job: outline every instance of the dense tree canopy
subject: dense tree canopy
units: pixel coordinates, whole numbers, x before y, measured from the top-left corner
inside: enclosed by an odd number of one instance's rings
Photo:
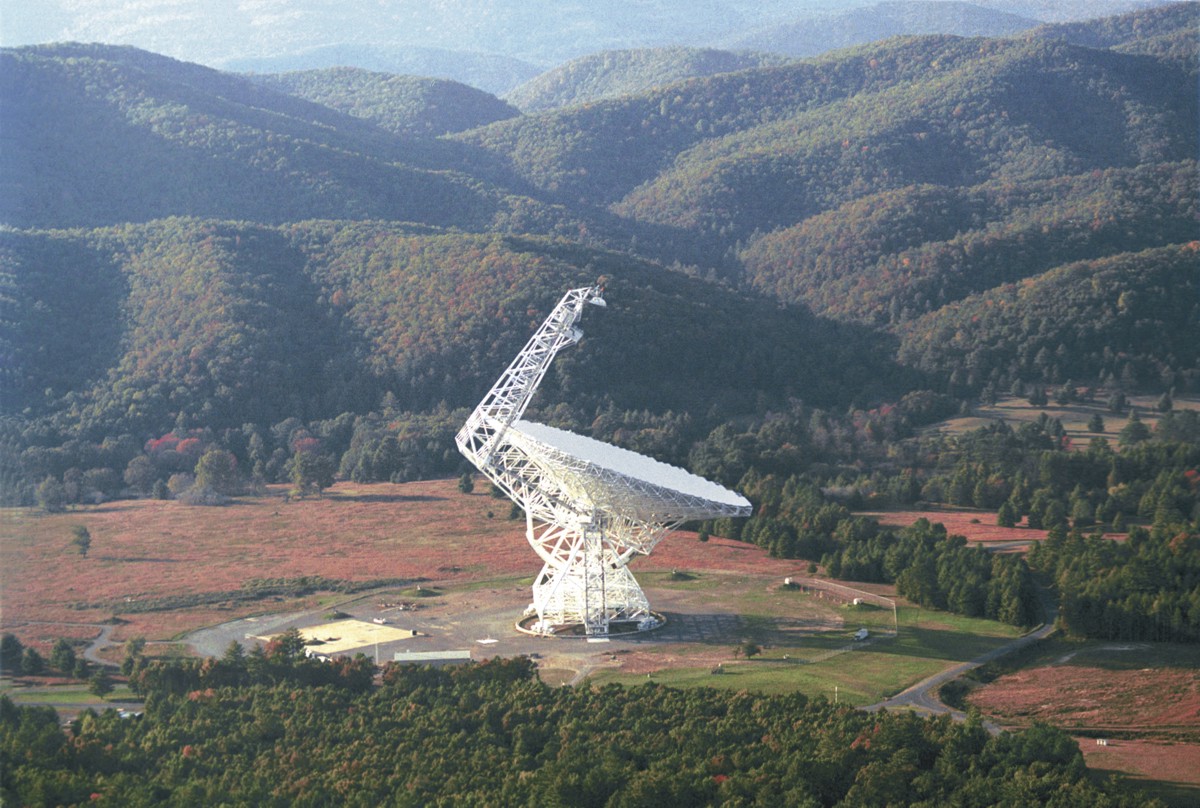
[[[133,672],[148,698],[144,717],[130,719],[87,711],[64,733],[50,708],[19,708],[0,695],[0,774],[5,800],[20,804],[317,804],[621,806],[908,804],[1112,806],[1135,805],[1139,801],[1104,792],[1089,782],[1078,747],[1068,735],[1045,726],[992,738],[976,718],[962,724],[901,714],[870,714],[799,696],[773,697],[656,687],[548,688],[537,681],[529,660],[496,660],[449,671],[393,666],[384,670],[382,688],[370,689],[370,664],[363,658],[328,664],[293,659],[281,646],[265,654],[230,654],[200,663],[152,663]]]

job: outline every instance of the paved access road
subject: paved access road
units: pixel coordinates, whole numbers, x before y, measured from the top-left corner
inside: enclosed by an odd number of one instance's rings
[[[1047,594],[1043,591],[1041,597],[1045,621],[1039,628],[1007,644],[994,649],[974,659],[937,673],[911,686],[893,697],[862,708],[870,713],[882,709],[909,709],[928,714],[950,714],[959,721],[965,719],[965,714],[946,705],[939,699],[937,693],[942,685],[963,675],[969,671],[1048,637],[1055,629],[1057,609],[1049,600]],[[1001,730],[998,726],[989,722],[984,723],[994,735]]]

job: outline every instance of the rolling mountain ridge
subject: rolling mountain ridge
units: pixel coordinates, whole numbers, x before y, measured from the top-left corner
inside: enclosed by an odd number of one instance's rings
[[[721,73],[677,79],[606,99],[525,115],[491,95],[451,82],[340,69],[247,78],[128,48],[64,44],[0,52],[0,222],[0,345],[7,360],[5,411],[72,429],[160,434],[174,422],[229,424],[367,411],[389,390],[412,412],[470,403],[564,286],[607,274],[631,296],[595,325],[598,346],[567,360],[545,389],[546,402],[740,417],[801,399],[833,406],[893,400],[915,388],[969,395],[983,387],[1059,381],[1073,367],[1149,388],[1200,385],[1194,313],[1185,306],[1160,306],[1153,327],[1184,335],[1163,352],[1145,342],[1146,307],[1190,259],[1189,244],[1200,239],[1195,198],[1197,135],[1196,65],[1175,47],[1200,9],[1194,2],[1070,29],[1070,39],[1111,43],[1111,48],[1072,44],[1044,28],[1021,39],[902,37],[811,60],[725,72],[725,55],[680,51],[678,64],[714,59]],[[977,333],[1046,346],[1054,362],[1007,348],[951,351],[942,331],[972,333],[971,318],[998,306],[1007,313]],[[1089,275],[1141,296],[1035,317],[1048,295],[1088,297]],[[1091,343],[1077,338],[1084,317],[1093,318]],[[614,80],[635,63],[614,60]]]

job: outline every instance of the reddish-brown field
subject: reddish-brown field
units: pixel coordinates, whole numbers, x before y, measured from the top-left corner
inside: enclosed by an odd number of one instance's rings
[[[988,543],[1044,540],[1047,531],[1022,527],[1005,528],[996,525],[997,513],[989,511],[963,508],[946,508],[926,510],[899,510],[868,512],[862,514],[879,520],[882,524],[895,527],[907,527],[923,517],[933,523],[942,523],[950,534],[964,535],[970,542]]]
[[[1160,735],[1200,733],[1200,673],[1194,670],[1149,668],[1133,670],[1113,670],[1098,666],[1069,664],[1031,668],[1010,674],[973,694],[970,701],[983,711],[1005,722],[1019,725],[1039,720],[1077,731],[1114,732],[1153,732]]]
[[[1088,767],[1097,778],[1104,778],[1113,775],[1132,781],[1149,794],[1164,800],[1169,805],[1190,808],[1200,803],[1200,744],[1183,744],[1143,739],[1106,739],[1108,745],[1100,746],[1094,737],[1079,737],[1078,741]]]
[[[541,564],[524,539],[524,520],[508,521],[509,503],[481,493],[460,494],[454,479],[397,485],[340,483],[320,498],[285,501],[281,490],[219,508],[149,500],[116,502],[48,516],[29,509],[0,510],[0,628],[48,650],[54,637],[93,638],[125,601],[213,592],[234,593],[250,580],[315,576],[356,582],[419,578],[446,584],[534,576]],[[972,694],[972,700],[987,714],[1015,727],[1039,719],[1083,733],[1115,736],[1109,747],[1083,746],[1091,765],[1161,781],[1164,797],[1200,784],[1194,741],[1200,734],[1200,649],[1157,648],[1123,652],[1098,644],[1055,645],[1057,655],[1036,661],[1033,669],[1003,677]],[[677,570],[714,571],[779,578],[803,574],[804,562],[773,559],[758,547],[715,537],[703,543],[691,532],[670,534],[650,557],[633,561],[634,573]],[[317,608],[317,595],[299,599],[217,604],[140,614],[124,613],[111,639],[167,640],[187,630],[254,613]],[[1042,537],[1042,531],[996,528],[992,514],[964,510],[891,512],[878,515],[888,524],[906,525],[923,516],[975,541],[999,542]],[[680,665],[734,664],[725,650],[680,648]],[[86,558],[71,547],[71,528],[84,524],[93,538]],[[891,586],[856,585],[892,596]],[[623,659],[633,670],[639,660]]]
[[[1088,642],[1074,645],[1058,642],[1051,644],[1033,665],[1003,676],[971,693],[969,701],[1004,726],[1023,727],[1039,720],[1082,735],[1080,746],[1091,769],[1123,773],[1135,780],[1154,780],[1153,792],[1177,805],[1200,804],[1200,649],[1188,646]],[[1107,746],[1096,745],[1096,738],[1105,738]]]
[[[0,528],[0,568],[4,577],[0,600],[3,627],[34,643],[50,637],[95,634],[95,630],[65,624],[96,624],[114,616],[114,605],[125,601],[201,593],[236,591],[252,579],[316,576],[349,581],[413,578],[451,582],[510,576],[534,576],[541,564],[524,537],[524,520],[508,520],[509,503],[483,493],[461,494],[452,479],[404,484],[338,484],[319,498],[285,501],[282,491],[220,507],[188,506],[178,502],[149,500],[120,501],[48,516],[31,509],[6,509]],[[791,574],[793,564],[771,559],[758,547],[717,538],[701,544],[691,532],[669,535],[650,557],[634,561],[635,570],[706,569]],[[114,639],[133,636],[164,640],[188,629],[267,608],[251,604],[234,608],[215,606],[125,615]],[[92,537],[90,553],[84,558],[69,544],[74,525],[86,525]]]

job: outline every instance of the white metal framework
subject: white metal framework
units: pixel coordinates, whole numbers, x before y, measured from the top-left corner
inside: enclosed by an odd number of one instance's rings
[[[605,306],[601,287],[584,287],[567,293],[477,407],[455,439],[460,450],[476,467],[526,511],[527,540],[545,564],[534,582],[531,612],[538,616],[531,630],[548,634],[579,625],[587,635],[607,635],[611,621],[629,623],[641,630],[657,625],[646,598],[627,566],[632,556],[648,554],[669,530],[688,520],[750,515],[751,504],[738,494],[685,471],[620,448],[551,427],[519,420],[556,353],[582,338],[577,324],[586,303]]]

